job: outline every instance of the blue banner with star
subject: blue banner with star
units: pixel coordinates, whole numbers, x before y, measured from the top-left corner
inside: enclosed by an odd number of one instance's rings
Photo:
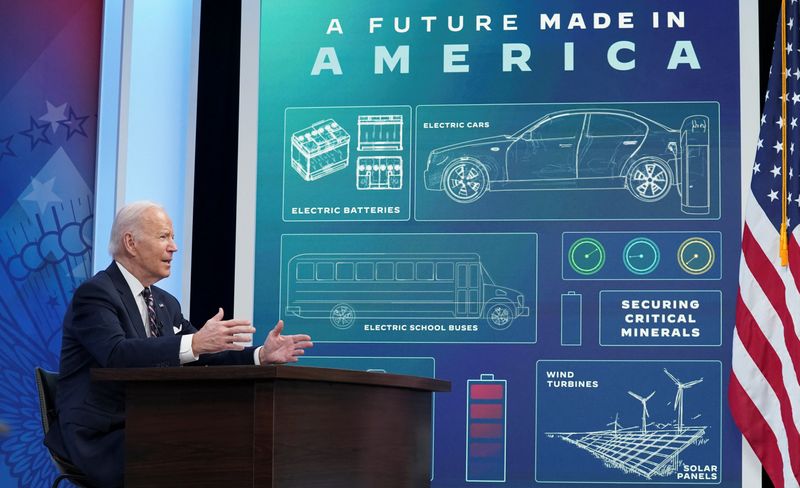
[[[56,474],[43,443],[33,369],[37,366],[56,372],[61,342],[61,320],[75,288],[91,274],[97,112],[102,2],[98,0],[75,2],[52,2],[33,0],[24,2],[4,2],[0,19],[0,45],[13,48],[0,51],[0,199],[0,407],[0,423],[6,427],[0,435],[0,487],[48,487]]]

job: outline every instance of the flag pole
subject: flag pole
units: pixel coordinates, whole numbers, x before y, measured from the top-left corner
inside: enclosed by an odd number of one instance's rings
[[[788,265],[788,247],[787,224],[787,151],[786,123],[787,117],[787,88],[786,77],[787,63],[786,59],[787,55],[786,50],[786,33],[785,29],[786,23],[786,1],[782,0],[781,5],[781,39],[782,45],[780,46],[782,67],[781,75],[782,83],[782,93],[781,102],[782,118],[783,122],[781,126],[782,138],[782,171],[781,175],[782,179],[782,215],[780,231],[780,253],[781,263],[784,267]]]

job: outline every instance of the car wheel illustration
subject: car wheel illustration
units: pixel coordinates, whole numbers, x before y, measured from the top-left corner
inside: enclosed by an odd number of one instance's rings
[[[626,181],[628,189],[634,197],[642,201],[649,202],[654,202],[663,198],[669,191],[672,181],[672,177],[668,165],[663,161],[656,159],[642,159],[633,164],[630,168],[627,174]]]
[[[349,304],[337,304],[332,309],[330,313],[330,321],[333,326],[339,329],[347,329],[354,323],[356,315],[354,310]]]
[[[492,328],[498,330],[503,330],[509,327],[514,318],[511,308],[505,304],[495,304],[490,306],[487,313],[487,321]]]
[[[470,203],[479,199],[485,192],[488,188],[489,182],[488,174],[485,168],[480,162],[467,159],[462,159],[455,161],[448,165],[443,174],[443,178],[442,185],[445,192],[451,199],[459,203]]]

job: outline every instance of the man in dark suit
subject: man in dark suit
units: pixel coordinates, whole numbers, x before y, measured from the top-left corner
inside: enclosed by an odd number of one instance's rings
[[[93,485],[104,488],[122,486],[124,459],[124,391],[119,384],[90,381],[90,369],[104,367],[145,367],[218,364],[261,364],[295,362],[312,343],[308,335],[282,335],[283,321],[279,322],[268,335],[263,345],[256,348],[241,345],[255,330],[247,320],[223,320],[222,308],[198,331],[183,317],[178,300],[165,291],[151,285],[170,275],[171,262],[176,251],[172,223],[163,208],[151,202],[135,202],[122,208],[113,222],[109,249],[114,259],[110,266],[82,284],[76,291],[64,318],[60,370],[56,403],[59,421],[48,433],[45,443],[85,472]]]

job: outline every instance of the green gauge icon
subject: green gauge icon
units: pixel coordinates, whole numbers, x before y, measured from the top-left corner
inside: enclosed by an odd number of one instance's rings
[[[656,243],[647,238],[641,237],[636,237],[628,242],[624,248],[623,253],[623,262],[628,271],[637,275],[645,275],[650,273],[655,270],[660,261],[660,250]]]
[[[605,262],[606,254],[604,247],[599,241],[586,237],[577,240],[571,245],[568,251],[568,260],[569,264],[574,271],[583,275],[591,275],[599,271],[603,266]]]
[[[698,237],[691,237],[683,242],[679,247],[677,256],[679,266],[686,272],[692,275],[700,275],[706,272],[711,268],[715,261],[715,253],[713,247],[710,242],[705,239]]]

